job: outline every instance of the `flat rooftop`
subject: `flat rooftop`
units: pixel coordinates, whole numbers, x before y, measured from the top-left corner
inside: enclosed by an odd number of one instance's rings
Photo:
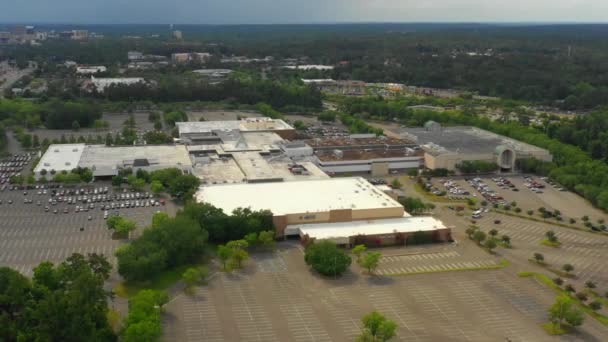
[[[94,171],[94,175],[109,175],[115,173],[118,167],[132,167],[135,160],[147,160],[147,166],[156,169],[175,167],[180,168],[190,168],[192,164],[186,147],[182,145],[158,145],[105,147],[105,145],[87,145],[84,150],[80,159],[79,166],[88,168]]]
[[[477,154],[487,154],[494,153],[497,147],[501,145],[505,145],[513,149],[517,152],[528,152],[532,151],[539,152],[547,151],[543,149],[480,129],[466,126],[461,126],[457,127],[445,127],[438,130],[428,130],[425,128],[400,128],[394,132],[404,136],[417,138],[416,143],[420,145],[434,144],[439,146],[445,150],[445,152]],[[436,153],[442,154],[439,148]]]
[[[392,146],[395,145],[399,146],[414,145],[415,143],[407,139],[397,139],[389,137],[372,137],[366,138],[350,137],[332,137],[311,139],[304,141],[310,146],[314,148],[325,147],[354,146],[363,146],[386,145]]]
[[[243,132],[250,131],[261,131],[284,130],[294,129],[284,121],[279,119],[272,119],[265,117],[252,117],[240,120],[222,121],[183,122],[177,122],[176,125],[180,134],[189,134],[202,133],[216,131],[220,131],[239,130]]]
[[[420,157],[424,155],[424,151],[420,149],[410,152],[403,150],[340,150],[340,154],[330,150],[316,151],[315,154],[319,160],[329,162],[329,161],[370,160],[412,157]]]
[[[333,240],[339,243],[348,243],[348,238],[351,237],[361,235],[365,236],[374,235],[392,234],[396,232],[402,233],[434,231],[448,228],[439,220],[430,216],[407,216],[400,218],[384,219],[360,221],[329,223],[288,225],[285,232],[298,230],[301,236],[307,235],[311,238],[319,240]]]
[[[70,171],[77,167],[84,149],[85,149],[85,144],[51,144],[45,153],[41,158],[34,171],[38,173],[42,170],[50,171],[54,170],[58,172],[63,171]]]
[[[362,178],[334,178],[332,179],[312,180],[270,183],[236,184],[202,186],[196,194],[197,201],[211,204],[221,209],[226,213],[232,213],[233,209],[249,207],[253,210],[270,210],[276,215],[323,212],[341,209],[351,209],[355,210],[388,208],[395,207],[403,208],[400,204]]]

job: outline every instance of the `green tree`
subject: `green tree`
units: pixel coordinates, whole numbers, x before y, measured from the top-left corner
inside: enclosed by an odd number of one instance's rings
[[[534,258],[537,263],[541,263],[544,262],[544,258],[543,254],[539,253],[534,253]]]
[[[136,176],[132,175],[127,178],[127,181],[129,185],[133,190],[138,191],[142,190],[146,184],[144,179],[138,178]]]
[[[245,234],[244,240],[247,241],[248,245],[251,246],[256,246],[258,243],[259,242],[258,237],[258,233],[254,232],[252,232],[246,235]]]
[[[319,241],[321,242],[316,242],[308,246],[305,252],[305,262],[313,268],[313,269],[321,274],[328,276],[336,276],[342,274],[350,265],[352,261],[350,257],[342,250],[337,247],[336,244],[330,241]]]
[[[182,275],[182,279],[186,285],[187,291],[193,287],[203,282],[208,273],[207,269],[202,267],[191,267],[186,270]]]
[[[356,262],[358,263],[360,262],[362,253],[366,251],[367,249],[367,247],[365,245],[361,244],[360,245],[356,245],[352,250],[352,252],[356,257]]]
[[[156,195],[157,195],[163,192],[164,188],[164,187],[161,182],[160,182],[156,180],[154,182],[153,180],[150,186],[151,191]]]
[[[549,315],[551,322],[559,328],[564,324],[564,322],[574,327],[579,326],[583,323],[584,319],[584,315],[583,313],[569,296],[564,294],[557,297],[555,302],[549,310]]]
[[[550,230],[545,233],[545,236],[548,241],[554,243],[558,242],[558,238],[554,231]]]
[[[272,229],[267,231],[261,231],[259,234],[258,238],[259,242],[263,247],[268,249],[270,250],[274,250],[275,246],[276,246],[275,233]]]
[[[221,261],[223,266],[223,269],[225,270],[228,268],[226,268],[228,260],[230,260],[232,256],[232,249],[224,245],[219,245],[217,248],[217,253],[218,257]]]
[[[489,231],[489,235],[493,238],[497,238],[496,237],[498,234],[498,230],[496,229],[492,229]]]
[[[508,235],[504,235],[501,237],[501,241],[507,246],[511,246],[511,239]]]
[[[376,311],[374,311],[363,317],[362,321],[363,325],[363,330],[361,335],[357,339],[358,342],[382,342],[390,340],[396,333],[397,323],[387,319],[381,314]]]
[[[480,230],[476,230],[473,234],[473,240],[480,244],[486,239],[486,233]]]
[[[242,262],[249,258],[249,255],[246,249],[249,245],[247,241],[243,240],[235,240],[227,242],[226,247],[231,248],[231,258],[237,268],[242,268]]]
[[[589,302],[589,306],[592,310],[596,311],[601,310],[602,306],[602,302],[596,300],[590,303]]]
[[[401,189],[403,185],[401,183],[396,177],[395,179],[393,179],[391,183],[391,187],[394,189]]]
[[[586,287],[591,290],[596,288],[597,286],[595,282],[591,281],[587,281],[585,284],[585,288]]]
[[[369,274],[373,274],[375,270],[378,266],[382,255],[378,252],[368,252],[362,259],[360,263],[362,267],[366,268]]]
[[[72,122],[71,126],[72,130],[77,131],[80,129],[80,123],[76,120]]]
[[[490,239],[485,241],[484,245],[491,253],[497,246],[496,241],[492,239]]]
[[[574,270],[574,266],[570,264],[564,264],[562,268],[565,272],[570,273]]]
[[[162,306],[168,302],[168,297],[166,293],[147,289],[139,292],[129,300],[129,315],[125,318],[121,335],[123,341],[130,342],[160,341],[162,333],[161,310]]]

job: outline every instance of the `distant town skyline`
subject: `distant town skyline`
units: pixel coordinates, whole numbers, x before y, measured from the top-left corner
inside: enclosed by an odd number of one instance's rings
[[[77,0],[30,0],[4,4],[0,13],[0,23],[30,23],[119,24],[275,24],[308,23],[373,22],[582,22],[608,23],[608,1],[592,0],[447,0],[310,0],[306,1],[286,0],[175,0],[171,1],[149,0],[91,0],[87,1]]]

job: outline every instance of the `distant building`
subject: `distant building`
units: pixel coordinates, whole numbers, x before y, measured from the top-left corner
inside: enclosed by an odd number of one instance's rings
[[[496,163],[501,170],[508,171],[514,171],[517,166],[517,160],[531,158],[548,162],[552,161],[552,154],[547,150],[487,131],[473,127],[443,127],[438,123],[429,120],[423,128],[403,128],[393,131],[402,137],[413,141],[421,146],[424,151],[424,161],[427,169],[441,169],[454,170],[462,161],[484,161]]]
[[[191,54],[189,53],[174,53],[171,55],[171,59],[173,62],[180,63],[185,63],[190,61],[191,59]]]
[[[183,35],[182,31],[176,30],[174,31],[173,32],[173,37],[178,40],[183,40]]]
[[[136,51],[129,51],[127,55],[128,55],[128,60],[131,61],[138,61],[143,59],[143,53]]]
[[[11,38],[11,33],[9,32],[0,32],[0,44],[7,44],[10,42]]]
[[[67,68],[76,67],[78,64],[74,61],[73,61],[68,60],[64,62],[64,66]]]
[[[79,74],[84,75],[88,75],[106,72],[107,68],[104,66],[80,66],[76,68],[76,73]]]
[[[131,85],[139,83],[145,83],[145,79],[136,77],[132,78],[96,78],[92,76],[91,78],[91,82],[93,86],[97,91],[102,93],[109,87],[113,85]]]
[[[70,38],[73,40],[84,40],[88,39],[89,35],[89,34],[88,30],[72,30],[71,33],[72,33]]]
[[[344,95],[364,95],[366,92],[366,84],[364,81],[350,80],[338,80],[338,81],[331,79],[302,79],[303,83],[309,85],[315,85],[320,91],[330,93],[334,93]]]
[[[194,70],[193,73],[199,74],[199,75],[212,78],[222,78],[226,77],[233,72],[232,70],[228,69],[200,69],[198,70]]]

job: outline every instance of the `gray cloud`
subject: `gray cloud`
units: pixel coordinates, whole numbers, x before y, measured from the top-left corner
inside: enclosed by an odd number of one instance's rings
[[[17,1],[1,0],[0,21],[5,22],[106,23],[191,23],[195,24],[282,23],[387,21],[398,22],[442,21],[493,22],[563,21],[580,22],[605,22],[608,18],[608,1],[602,0],[303,0],[126,0],[37,0]]]

